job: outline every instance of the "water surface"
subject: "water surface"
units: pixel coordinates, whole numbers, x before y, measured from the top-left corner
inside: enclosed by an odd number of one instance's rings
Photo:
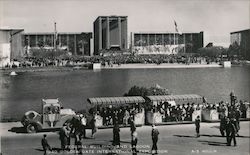
[[[250,101],[250,66],[246,66],[244,67],[220,68],[207,68],[171,69],[128,69],[106,70],[97,71],[87,70],[68,71],[28,72],[21,73],[17,76],[10,76],[6,73],[0,72],[0,78],[1,86],[0,91],[1,113],[1,119],[6,118],[11,118],[20,119],[24,112],[30,110],[34,110],[40,113],[41,107],[41,98],[59,98],[62,102],[64,106],[77,110],[85,108],[87,104],[87,98],[91,97],[112,96],[121,96],[126,92],[134,85],[149,87],[155,85],[156,83],[170,90],[174,94],[198,94],[206,97],[209,102],[217,102],[222,100],[229,101],[229,93],[233,90],[239,99]]]

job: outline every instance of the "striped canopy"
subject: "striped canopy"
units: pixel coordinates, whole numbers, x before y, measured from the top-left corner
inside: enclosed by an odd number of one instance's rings
[[[145,101],[145,99],[143,97],[139,96],[132,96],[130,97],[102,97],[88,98],[87,101],[91,104],[99,105],[103,104],[110,105],[123,104],[140,103],[144,103]]]
[[[151,101],[182,101],[197,100],[201,100],[202,102],[202,96],[195,94],[186,94],[184,95],[167,95],[147,96],[147,98]]]

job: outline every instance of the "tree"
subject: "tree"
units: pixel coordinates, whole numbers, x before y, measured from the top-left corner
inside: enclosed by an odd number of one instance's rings
[[[224,54],[226,50],[222,47],[218,46],[215,46],[211,47],[205,47],[198,49],[198,52],[201,56],[213,58],[218,58],[223,52]]]
[[[232,43],[229,47],[228,52],[227,50],[228,56],[231,60],[234,59],[235,55],[236,57],[237,55],[238,59],[246,59],[246,54],[247,52],[236,42]]]
[[[131,87],[129,91],[127,92],[129,93],[125,93],[124,96],[141,96],[143,97],[155,95],[169,95],[169,91],[168,90],[157,85],[158,86],[148,88],[144,87],[135,86]]]
[[[145,97],[149,95],[148,93],[148,89],[144,87],[134,86],[132,87],[131,87],[129,91],[127,92],[129,93],[125,93],[124,96],[141,96]]]

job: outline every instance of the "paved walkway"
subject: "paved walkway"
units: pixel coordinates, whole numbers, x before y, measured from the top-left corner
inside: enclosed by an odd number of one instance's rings
[[[238,146],[226,146],[226,138],[219,135],[219,123],[201,123],[201,138],[195,138],[195,129],[194,124],[185,124],[173,125],[157,126],[160,132],[160,136],[158,144],[159,154],[180,155],[208,154],[217,155],[249,155],[250,138],[249,129],[250,121],[241,122],[240,137],[237,137],[237,142]],[[14,132],[22,125],[18,123],[0,123],[1,143],[2,151],[3,155],[8,154],[12,155],[21,154],[19,155],[34,154],[41,155],[43,154],[40,142],[42,136],[45,132],[32,134],[18,133]],[[121,148],[117,149],[110,148],[112,137],[112,129],[99,129],[95,139],[88,138],[83,140],[82,141],[84,147],[84,154],[107,154],[111,150],[115,151],[119,154],[124,155],[131,154],[130,143],[131,140],[129,128],[121,128],[120,136],[121,138]],[[139,155],[146,154],[150,154],[150,150],[152,145],[151,134],[151,126],[143,126],[141,127],[137,127],[138,137],[138,145]],[[46,132],[50,145],[54,148],[53,154],[76,154],[73,152],[57,152],[57,149],[60,148],[60,144],[57,132]],[[90,130],[87,130],[87,136],[90,137]],[[13,126],[15,130],[9,131],[8,132]],[[73,138],[70,144],[74,143]]]

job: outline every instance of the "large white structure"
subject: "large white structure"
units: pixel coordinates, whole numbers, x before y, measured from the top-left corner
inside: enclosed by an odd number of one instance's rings
[[[24,49],[23,51],[22,40],[22,32],[25,30],[21,29],[0,29],[0,67],[3,67],[7,65],[11,65],[11,60],[18,58],[18,57],[23,55]]]
[[[10,43],[0,43],[0,67],[4,67],[8,65],[10,65]]]

